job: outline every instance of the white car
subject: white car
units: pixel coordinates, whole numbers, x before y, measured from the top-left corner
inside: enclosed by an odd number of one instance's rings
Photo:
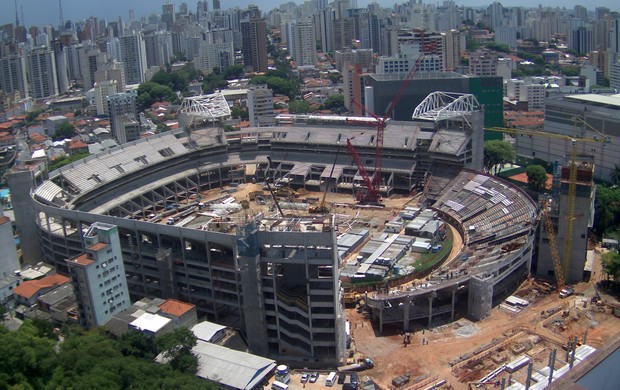
[[[303,373],[301,377],[301,383],[306,383],[308,381],[309,377],[310,376],[306,373]]]

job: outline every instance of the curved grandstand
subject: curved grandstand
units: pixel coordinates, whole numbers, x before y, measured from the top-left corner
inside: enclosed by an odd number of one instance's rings
[[[337,240],[339,218],[332,215],[304,215],[297,210],[290,216],[281,216],[272,208],[255,213],[239,206],[232,193],[240,184],[264,182],[267,176],[298,191],[328,191],[349,194],[365,190],[354,160],[339,151],[350,138],[368,166],[375,156],[374,133],[358,126],[328,124],[329,119],[318,117],[274,128],[253,128],[227,133],[215,128],[165,134],[138,141],[95,155],[53,172],[32,191],[36,223],[44,256],[62,272],[68,271],[64,261],[84,251],[83,234],[94,221],[118,225],[129,290],[133,298],[148,297],[175,298],[195,304],[200,315],[243,329],[253,352],[310,366],[342,364],[345,350],[344,315],[338,269],[340,262]],[[483,318],[498,298],[514,287],[529,270],[536,219],[536,205],[523,192],[496,178],[465,168],[480,160],[473,156],[482,146],[481,114],[475,113],[468,123],[479,123],[478,128],[464,128],[463,123],[389,122],[385,130],[381,194],[387,198],[395,194],[406,196],[424,188],[424,200],[463,234],[465,244],[462,257],[439,268],[425,283],[397,292],[370,292],[367,301],[379,323],[403,322],[407,328],[410,320],[450,314],[467,302],[467,311],[473,318]]]

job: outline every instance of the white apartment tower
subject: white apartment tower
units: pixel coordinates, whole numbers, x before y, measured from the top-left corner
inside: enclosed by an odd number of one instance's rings
[[[30,83],[30,96],[35,99],[45,98],[58,95],[58,84],[54,51],[48,48],[40,47],[35,49],[26,56],[27,72]]]
[[[79,322],[86,327],[102,326],[116,314],[129,307],[131,303],[128,291],[118,230],[117,226],[95,221],[84,235],[85,252],[73,258],[66,260],[72,280],[78,306]]]
[[[95,102],[97,111],[97,115],[105,115],[109,113],[108,101],[108,97],[115,94],[119,92],[118,87],[116,80],[103,80],[105,81],[96,82],[94,86],[95,94]]]
[[[302,21],[295,23],[293,28],[294,32],[294,42],[295,52],[293,57],[296,62],[297,66],[312,66],[315,64],[316,42],[315,38],[314,25],[311,21]]]
[[[248,106],[250,125],[252,127],[263,127],[275,125],[275,119],[273,103],[273,91],[265,85],[258,85],[248,90],[247,106]]]
[[[125,80],[126,84],[139,84],[145,81],[145,74],[147,67],[146,52],[144,40],[142,34],[139,32],[133,32],[130,35],[126,35],[120,38],[120,47],[121,59],[123,63],[125,71]]]

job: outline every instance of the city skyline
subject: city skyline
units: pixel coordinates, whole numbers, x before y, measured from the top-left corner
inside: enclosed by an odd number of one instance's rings
[[[129,21],[129,10],[133,9],[136,19],[155,13],[161,14],[161,7],[167,1],[137,0],[109,0],[105,2],[85,2],[78,0],[62,0],[63,20],[80,21],[92,16],[109,20],[115,20],[120,17],[125,21]],[[20,24],[28,27],[50,25],[56,27],[59,23],[60,19],[58,2],[52,1],[42,3],[36,0],[17,0],[17,14]],[[234,8],[235,6],[246,7],[250,4],[257,4],[262,11],[266,12],[288,1],[282,0],[267,0],[260,2],[253,0],[225,0],[221,5],[223,9]],[[584,5],[591,11],[598,7],[606,7],[617,11],[616,3],[611,0],[601,0],[593,4],[586,4],[581,0],[573,0],[569,1],[552,1],[542,5],[548,7],[561,7],[572,8],[576,5]],[[4,0],[4,8],[9,12],[4,12],[0,17],[0,25],[15,23],[15,0]],[[514,6],[535,7],[542,3],[538,0],[526,0],[522,1],[511,0],[499,2],[503,5],[509,7]],[[455,1],[457,6],[481,7],[493,3],[493,1],[473,0],[469,1]],[[168,2],[177,5],[186,2],[190,10],[195,11],[197,1],[186,1],[176,0]],[[402,3],[406,1],[377,0],[384,7],[389,7],[396,3]],[[373,0],[357,0],[358,7],[364,7]],[[302,5],[302,0],[290,1]],[[213,0],[208,0],[210,8]]]

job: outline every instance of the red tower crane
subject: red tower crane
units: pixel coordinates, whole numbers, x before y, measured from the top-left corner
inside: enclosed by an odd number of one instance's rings
[[[373,113],[354,100],[353,103],[367,112],[376,120],[376,140],[375,163],[373,179],[371,180],[366,168],[362,162],[360,155],[351,141],[354,137],[347,139],[347,149],[349,153],[353,158],[361,175],[367,192],[360,192],[356,194],[356,200],[363,204],[380,204],[381,199],[380,190],[382,175],[382,168],[383,146],[384,131],[387,121],[391,116],[395,108],[401,100],[402,96],[415,75],[419,67],[425,56],[425,52],[430,50],[430,46],[425,46],[422,34],[422,39],[421,52],[393,99],[389,103],[382,118]]]

